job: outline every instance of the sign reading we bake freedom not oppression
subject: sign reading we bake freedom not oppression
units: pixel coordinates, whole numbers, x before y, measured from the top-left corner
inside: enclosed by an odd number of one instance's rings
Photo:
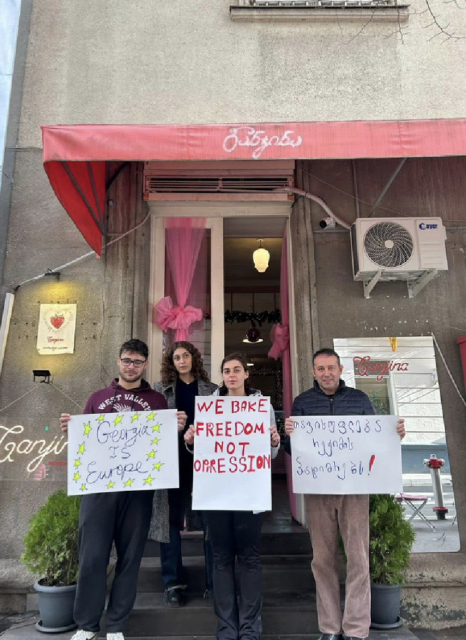
[[[197,397],[195,407],[194,474],[193,491],[193,510],[236,510],[259,511],[271,509],[271,447],[270,424],[270,399],[262,396],[226,397]]]
[[[178,436],[176,410],[151,410],[153,411],[109,413],[80,415],[72,416],[68,426],[68,495],[78,495],[124,491],[149,490],[179,487],[178,460]]]
[[[291,437],[293,489],[294,493],[312,494],[352,494],[397,493],[402,490],[401,442],[396,430],[397,416],[305,416],[293,417],[294,430]]]

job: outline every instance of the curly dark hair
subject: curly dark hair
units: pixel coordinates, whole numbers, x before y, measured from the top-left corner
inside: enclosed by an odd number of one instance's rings
[[[177,380],[178,376],[178,373],[173,362],[173,356],[175,351],[179,348],[186,349],[192,356],[192,373],[196,380],[200,379],[206,382],[209,382],[209,377],[207,372],[205,371],[202,357],[200,352],[192,343],[185,341],[179,341],[173,343],[165,352],[162,359],[161,372],[161,380],[163,385],[167,385]]]
[[[223,368],[225,364],[231,361],[235,360],[239,361],[245,371],[248,372],[248,363],[247,358],[244,353],[238,352],[234,352],[224,357],[222,361],[220,369],[223,376]],[[223,396],[228,394],[228,389],[223,380],[219,390],[219,395]],[[249,382],[249,378],[247,378],[244,384],[246,396],[250,394],[252,390]]]

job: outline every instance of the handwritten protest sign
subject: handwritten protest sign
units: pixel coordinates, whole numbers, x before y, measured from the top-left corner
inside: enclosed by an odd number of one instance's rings
[[[397,418],[393,416],[305,416],[293,417],[294,431],[291,436],[293,484],[294,493],[315,494],[350,494],[395,493],[402,491],[401,445],[396,429]]]
[[[256,396],[232,398],[234,397],[197,397],[195,407],[195,425],[193,503],[193,508],[201,510],[271,510],[271,455],[270,432],[270,399]]]
[[[170,488],[177,488],[179,484],[178,463],[178,440],[176,410],[92,414],[71,416],[68,429],[68,495],[76,495]]]

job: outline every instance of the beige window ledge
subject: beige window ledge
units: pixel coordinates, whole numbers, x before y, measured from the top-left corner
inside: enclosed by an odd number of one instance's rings
[[[331,6],[299,7],[251,6],[230,5],[230,16],[233,21],[250,22],[262,21],[285,22],[308,21],[312,22],[333,21],[345,21],[398,22],[407,22],[409,18],[409,5],[387,6]]]

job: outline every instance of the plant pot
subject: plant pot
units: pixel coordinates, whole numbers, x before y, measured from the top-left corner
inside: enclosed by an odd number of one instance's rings
[[[391,585],[377,584],[373,583],[371,586],[371,627],[376,628],[387,629],[400,627],[403,623],[400,617],[401,587],[398,585]]]
[[[73,618],[73,611],[76,589],[76,585],[52,587],[40,584],[40,582],[35,582],[34,589],[38,592],[39,600],[39,610],[41,619],[36,625],[36,629],[45,633],[63,633],[71,630],[77,627]]]

